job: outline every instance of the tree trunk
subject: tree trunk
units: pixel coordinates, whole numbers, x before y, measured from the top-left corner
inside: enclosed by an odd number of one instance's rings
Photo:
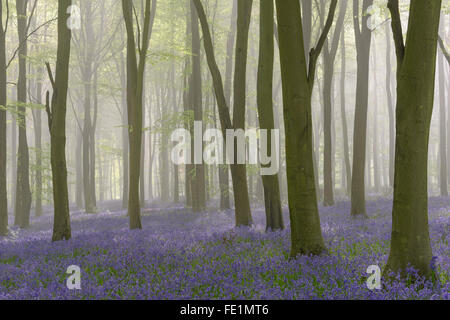
[[[35,215],[38,217],[42,215],[42,170],[43,172],[42,163],[42,113],[40,109],[37,109],[33,111],[35,114],[35,141],[36,165],[35,190]],[[42,68],[38,68],[37,72],[38,76],[36,87],[36,104],[42,104],[42,79],[41,77],[43,72]]]
[[[95,174],[95,168],[92,168],[92,160],[93,156],[91,147],[92,141],[91,142],[93,127],[92,129],[91,108],[92,85],[93,77],[93,62],[93,52],[95,52],[95,43],[93,35],[93,20],[92,3],[87,1],[85,9],[85,22],[84,23],[86,35],[86,40],[84,46],[84,68],[82,73],[84,86],[84,111],[83,140],[83,189],[86,213],[95,213],[93,187],[92,183],[94,179],[92,178]]]
[[[447,139],[450,139],[450,137],[447,137],[446,120],[446,110],[445,83],[445,78],[444,71],[445,73],[444,57],[442,51],[438,50],[439,88],[439,101],[440,137],[439,143],[440,147],[440,192],[441,196],[448,196],[447,166]],[[441,31],[444,32],[443,21],[441,21]]]
[[[392,70],[391,63],[391,37],[390,39],[391,32],[387,23],[386,26],[386,83],[387,103],[389,119],[389,185],[392,189],[394,181],[394,171],[395,149],[395,122],[394,107],[391,86],[391,74]]]
[[[8,209],[7,186],[7,126],[6,114],[7,96],[7,85],[6,62],[5,30],[3,26],[3,19],[0,19],[0,236],[5,236],[8,232]],[[0,17],[3,17],[3,0],[0,4]]]
[[[344,155],[345,168],[346,178],[346,189],[347,195],[351,195],[351,169],[349,149],[349,144],[348,131],[346,109],[346,89],[345,85],[346,79],[346,59],[345,36],[345,27],[342,31],[341,42],[341,69],[340,92],[341,114],[343,135]]]
[[[235,54],[234,86],[233,119],[233,126],[234,130],[241,129],[245,130],[246,88],[247,50],[248,52],[248,38],[253,0],[239,0],[237,7],[237,28]],[[236,226],[248,226],[252,224],[252,219],[250,209],[249,193],[248,192],[246,166],[245,164],[237,164],[237,138],[235,141],[234,164],[231,165],[231,172],[233,177],[233,188],[236,198],[240,199],[240,202],[235,201],[236,211]],[[239,204],[240,208],[236,208]]]
[[[26,68],[27,46],[26,34],[27,32],[27,0],[16,0],[18,33],[19,37],[19,49],[18,53],[19,59],[19,74],[17,86],[18,115],[19,133],[19,141],[17,165],[15,211],[15,222],[22,228],[29,228],[30,211],[32,198],[31,194],[29,178],[29,152],[27,138],[26,118],[27,88],[26,82],[27,73]]]
[[[190,3],[191,20],[192,54],[192,69],[190,89],[191,91],[191,109],[194,113],[194,121],[202,121],[203,117],[202,98],[202,87],[200,51],[201,45],[200,40],[198,20],[198,16],[192,1]],[[204,209],[206,201],[205,178],[205,169],[203,164],[195,164],[194,162],[193,172],[191,176],[191,185],[192,207],[194,212],[198,212]],[[194,144],[192,140],[192,148],[194,148]],[[192,134],[192,139],[195,137]],[[202,134],[203,132],[203,125],[202,127]]]
[[[133,25],[132,3],[126,0],[122,0],[122,7],[127,33],[127,104],[129,135],[129,163],[130,167],[129,174],[129,187],[128,214],[130,218],[130,229],[141,229],[140,206],[139,193],[141,152],[142,130],[142,103],[143,83],[146,58],[150,37],[150,0],[146,0],[142,41],[139,52],[139,62],[136,56],[136,44]],[[153,15],[155,10],[155,0],[153,1]]]
[[[394,199],[392,218],[392,229],[390,253],[385,272],[393,271],[405,274],[408,267],[413,267],[421,274],[427,277],[431,276],[433,271],[431,266],[432,252],[430,242],[428,223],[428,202],[427,181],[428,153],[430,126],[433,107],[435,78],[437,41],[441,4],[441,0],[431,1],[411,0],[406,45],[403,41],[398,4],[398,0],[390,0],[388,4],[392,18],[392,27],[394,34],[398,62],[397,79],[396,147],[395,166]]]
[[[194,1],[201,24],[203,33],[204,44],[208,65],[213,79],[213,83],[216,97],[223,136],[226,137],[226,130],[233,129],[228,106],[225,96],[222,79],[214,54],[214,50],[205,12],[200,0],[191,0]],[[235,205],[236,226],[251,225],[250,207],[248,195],[248,191],[246,187],[246,183],[245,170],[243,173],[239,166],[231,166]],[[247,2],[240,5],[246,7],[249,3]],[[251,13],[247,12],[248,16]],[[244,102],[245,100],[245,93],[244,95]]]
[[[353,152],[352,186],[351,199],[351,215],[354,217],[361,216],[366,217],[365,196],[365,179],[366,157],[367,124],[369,69],[369,65],[371,38],[371,31],[368,27],[368,20],[370,16],[366,11],[373,4],[373,0],[364,0],[362,10],[362,20],[360,26],[359,19],[360,14],[358,0],[353,0],[353,9],[355,36],[357,56],[357,74],[356,97],[354,125]]]
[[[260,4],[260,41],[257,88],[258,112],[260,129],[267,130],[268,137],[270,132],[274,129],[273,100],[272,91],[273,93],[273,76],[274,54],[274,7],[273,0],[262,0]],[[266,217],[266,230],[271,230],[284,229],[279,183],[278,173],[271,175],[264,175],[262,176]],[[266,151],[272,150],[271,139],[268,138]]]
[[[341,32],[343,28],[345,15],[347,7],[347,1],[341,1],[340,12],[334,33],[329,45],[327,40],[324,45],[323,59],[324,63],[323,88],[323,97],[324,101],[323,105],[324,125],[324,206],[330,206],[334,205],[334,195],[333,166],[334,158],[332,138],[332,131],[333,127],[332,122],[333,106],[332,108],[334,65],[336,56]],[[322,8],[323,12],[322,16],[325,16],[325,8]]]
[[[68,9],[71,4],[71,0],[59,0],[58,5],[58,35],[57,56],[55,77],[53,85],[53,92],[50,108],[49,96],[47,91],[47,110],[48,114],[51,140],[51,161],[53,188],[54,212],[53,241],[68,240],[71,238],[71,233],[67,178],[66,153],[65,147],[66,145],[66,108],[69,72],[71,31],[67,26],[66,22],[69,17]]]
[[[227,48],[225,81],[224,88],[226,101],[228,106],[232,105],[231,104],[231,97],[232,75],[233,55],[233,51],[235,44],[236,29],[237,13],[237,0],[233,0],[233,5],[232,9],[230,30],[228,34],[227,43]],[[230,200],[229,193],[230,195],[229,180],[229,165],[219,165],[219,175],[220,197],[220,209],[225,210],[230,209]],[[225,150],[225,140],[223,143],[223,150]],[[226,155],[224,152],[224,158]]]
[[[299,0],[276,0],[277,15],[279,35],[279,45],[282,81],[283,85],[283,102],[285,123],[287,175],[289,206],[291,226],[291,257],[295,257],[299,254],[319,254],[326,250],[322,236],[316,196],[313,154],[313,142],[311,104],[311,97],[315,74],[316,62],[332,23],[337,2],[333,0],[331,4],[329,16],[326,25],[316,48],[311,51],[309,62],[309,75],[307,69],[306,60],[304,56],[304,48]]]
[[[376,51],[374,48],[373,60],[372,58],[373,79],[374,83],[373,92],[373,100],[374,104],[373,117],[373,126],[372,149],[373,164],[374,180],[374,190],[377,194],[380,190],[380,178],[379,161],[378,130],[378,98],[377,93],[378,83],[376,73],[377,68],[376,63],[376,57],[375,53]]]
[[[120,57],[120,74],[122,89],[121,93],[122,113],[123,128],[122,129],[122,156],[123,160],[122,165],[123,183],[122,196],[122,208],[126,209],[128,205],[129,183],[129,130],[128,125],[127,102],[127,92],[126,88],[127,84],[126,76],[125,63],[125,59],[121,50]]]

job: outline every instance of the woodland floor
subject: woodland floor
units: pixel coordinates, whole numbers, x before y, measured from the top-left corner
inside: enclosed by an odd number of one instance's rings
[[[219,212],[212,210],[199,214],[194,214],[180,207],[161,208],[154,205],[144,211],[142,217],[143,231],[129,231],[126,211],[107,210],[95,215],[88,215],[78,211],[71,212],[72,241],[51,243],[52,217],[51,211],[39,218],[32,218],[32,228],[23,231],[13,227],[8,238],[0,239],[0,299],[450,299],[450,198],[430,198],[430,234],[434,257],[434,267],[440,279],[433,284],[428,282],[401,283],[396,281],[383,284],[383,289],[371,291],[366,286],[368,265],[379,265],[383,270],[388,256],[391,221],[391,200],[383,199],[367,202],[368,220],[354,220],[349,217],[349,202],[340,202],[334,207],[320,209],[322,230],[330,254],[318,257],[300,257],[294,260],[288,260],[290,242],[288,216],[285,211],[286,230],[281,232],[264,233],[264,209],[253,209],[255,226],[251,229],[235,229],[233,211]],[[66,268],[72,264],[81,267],[81,290],[68,290],[66,286]],[[119,205],[113,203],[103,205],[110,208]]]

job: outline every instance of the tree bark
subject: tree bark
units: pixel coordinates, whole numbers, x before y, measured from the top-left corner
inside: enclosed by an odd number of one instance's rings
[[[43,172],[42,163],[42,113],[40,109],[32,110],[35,114],[35,142],[36,164],[35,189],[35,215],[38,217],[42,215],[42,193],[43,189],[42,182],[42,170]],[[37,74],[38,72],[38,77],[36,85],[36,104],[42,104],[42,77],[43,69],[38,67]]]
[[[94,204],[95,194],[93,193],[92,178],[95,174],[95,168],[91,167],[93,155],[91,146],[92,130],[93,132],[91,116],[91,102],[94,61],[93,60],[93,54],[95,51],[95,43],[93,35],[93,21],[92,2],[85,2],[85,19],[84,23],[86,36],[86,40],[84,48],[84,67],[82,72],[84,87],[84,114],[82,154],[83,154],[83,189],[86,213],[95,213],[96,209]]]
[[[386,24],[386,84],[387,103],[389,119],[389,185],[392,189],[394,181],[394,171],[395,149],[395,113],[392,94],[391,85],[391,74],[392,70],[391,63],[391,42],[389,25]]]
[[[191,92],[191,110],[193,110],[194,117],[194,121],[203,121],[202,92],[201,62],[200,51],[201,47],[197,12],[192,1],[190,3],[191,20],[192,62],[191,61],[192,69],[190,88]],[[205,208],[206,204],[205,175],[205,169],[203,164],[194,164],[191,176],[191,187],[192,207],[194,212],[199,212]],[[192,140],[192,149],[194,147],[194,141]],[[191,123],[191,129],[193,129],[193,123]],[[195,138],[192,134],[192,139]]]
[[[216,97],[223,136],[226,137],[226,129],[233,129],[228,106],[224,92],[222,78],[215,57],[211,36],[205,12],[200,0],[192,0],[195,4],[202,28],[203,34],[204,44],[208,65],[213,79],[213,83]],[[247,189],[243,186],[246,186],[246,181],[245,172],[239,171],[235,166],[231,166],[235,205],[236,226],[248,225],[251,224],[250,207]],[[247,7],[248,3],[241,4]]]
[[[393,18],[392,23],[398,62],[397,76],[396,143],[394,197],[392,220],[391,249],[385,272],[394,271],[406,275],[408,266],[414,267],[422,276],[431,277],[433,272],[431,264],[432,252],[430,242],[428,223],[428,200],[427,177],[429,136],[434,96],[437,42],[441,4],[441,0],[431,1],[411,0],[409,20],[406,42],[404,45],[400,19],[400,14],[397,0],[389,0],[388,5]]]
[[[441,196],[448,196],[447,164],[447,139],[450,139],[450,137],[447,137],[446,118],[446,110],[445,83],[445,78],[444,74],[445,70],[444,59],[443,53],[440,49],[438,52],[439,86],[439,104],[440,134],[440,138],[439,142],[440,146],[440,192]],[[441,21],[441,30],[443,30],[444,21]]]
[[[57,56],[55,76],[54,81],[48,63],[47,67],[53,88],[53,94],[50,104],[49,95],[47,91],[46,107],[48,116],[51,140],[51,161],[53,190],[54,210],[53,241],[68,240],[71,238],[71,231],[67,179],[66,150],[66,108],[69,72],[71,31],[67,26],[67,20],[70,16],[68,13],[68,9],[71,4],[71,0],[59,0],[58,5],[58,35]]]
[[[237,13],[237,31],[236,36],[235,59],[234,81],[233,84],[234,89],[233,114],[233,126],[234,130],[241,129],[245,130],[246,82],[247,57],[248,45],[248,38],[253,0],[238,0]],[[242,198],[243,201],[235,202],[235,205],[241,205],[241,208],[235,210],[241,214],[236,215],[236,226],[250,226],[252,221],[247,181],[246,164],[237,164],[237,139],[235,139],[235,153],[234,164],[230,165],[233,178],[233,187],[236,198]]]
[[[274,54],[274,5],[273,0],[262,0],[260,3],[260,36],[259,59],[258,70],[257,93],[257,102],[260,129],[267,130],[267,137],[270,133],[274,128],[273,101],[272,91],[273,93],[273,76]],[[266,230],[273,230],[284,229],[279,183],[278,173],[273,175],[263,175],[262,177],[266,217]],[[271,139],[267,138],[267,143],[266,150],[272,150]]]
[[[360,15],[358,0],[353,0],[353,15],[357,56],[357,75],[356,96],[354,126],[353,151],[352,185],[351,200],[351,214],[353,218],[359,216],[366,217],[365,196],[365,183],[367,126],[368,95],[370,46],[371,44],[371,31],[368,27],[368,20],[370,16],[366,11],[373,4],[373,0],[363,0],[361,26],[359,20]]]
[[[3,19],[0,19],[0,236],[5,236],[8,232],[8,209],[7,186],[7,126],[6,114],[7,98],[7,84],[6,61],[5,29],[3,25]],[[0,3],[0,17],[3,17],[3,0]]]
[[[142,41],[139,47],[139,62],[136,56],[136,42],[134,33],[133,22],[132,3],[126,0],[122,0],[122,7],[127,33],[127,106],[129,133],[129,163],[130,167],[129,174],[129,188],[128,213],[130,220],[130,229],[142,229],[140,213],[139,185],[140,181],[141,143],[142,140],[142,104],[143,82],[146,60],[146,56],[149,44],[150,22],[150,0],[146,0]],[[153,11],[155,10],[153,5]]]
[[[324,120],[324,198],[323,200],[324,206],[330,206],[334,205],[334,186],[332,165],[333,163],[332,125],[332,91],[334,71],[334,65],[339,43],[340,35],[342,31],[347,7],[347,1],[341,1],[340,11],[330,46],[327,39],[324,45],[323,60],[324,60],[323,91],[322,90],[324,102],[323,104],[324,108],[323,112]]]
[[[341,115],[342,122],[343,136],[344,153],[346,189],[347,195],[351,195],[351,169],[349,149],[349,143],[348,130],[346,110],[346,88],[345,84],[346,80],[346,57],[345,34],[345,28],[343,28],[341,38],[341,68],[340,91]]]
[[[27,45],[26,35],[27,31],[27,0],[16,0],[17,18],[19,41],[19,74],[17,86],[18,116],[19,133],[16,184],[15,215],[15,224],[22,228],[29,228],[30,211],[32,198],[31,194],[29,176],[29,152],[27,138],[26,118],[27,88],[26,80],[27,73],[26,69]]]
[[[226,101],[228,106],[231,106],[231,93],[232,77],[233,55],[233,50],[235,46],[236,27],[237,15],[237,0],[233,0],[233,5],[232,9],[231,18],[230,30],[228,34],[227,43],[227,49],[225,80],[224,88]],[[229,165],[220,165],[219,168],[220,201],[220,209],[225,210],[230,209],[230,200],[229,193],[230,195],[229,178]],[[225,151],[225,140],[223,146]],[[226,157],[225,152],[223,157]]]
[[[326,250],[321,232],[316,193],[313,157],[313,142],[311,104],[311,96],[314,83],[316,63],[331,26],[337,4],[336,0],[332,0],[326,25],[315,48],[311,50],[308,69],[304,55],[304,47],[299,0],[276,0],[277,15],[279,35],[279,44],[283,93],[286,145],[286,159],[289,206],[291,226],[291,257],[295,257],[300,254],[319,254]]]

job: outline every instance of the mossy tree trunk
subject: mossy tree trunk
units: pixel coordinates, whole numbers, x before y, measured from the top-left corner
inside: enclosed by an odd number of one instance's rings
[[[211,74],[216,97],[223,136],[226,137],[226,130],[235,128],[231,121],[230,114],[224,91],[222,77],[215,58],[214,50],[211,35],[208,24],[206,15],[202,4],[200,0],[191,0],[194,2],[200,21],[203,33],[204,45],[207,61]],[[231,165],[231,171],[235,203],[235,208],[236,226],[247,226],[251,224],[250,207],[245,172],[241,166]],[[249,3],[244,1],[241,5],[241,19],[239,25],[245,26],[249,21]],[[247,64],[242,61],[244,55],[241,51],[243,47],[236,47],[236,53],[238,49],[241,56],[241,61],[235,63],[239,65],[238,70],[242,69]],[[241,103],[242,95],[242,90],[239,94],[238,103]],[[248,37],[243,37],[249,30],[245,28],[247,32],[241,30],[244,34],[240,36],[245,39]],[[243,89],[244,95],[244,104],[245,102],[245,89]],[[241,115],[237,114],[238,120]],[[242,124],[238,122],[237,125],[239,126]]]
[[[399,9],[397,0],[390,0],[388,4],[392,18],[392,27],[398,63],[397,76],[396,145],[394,191],[394,200],[392,218],[391,248],[385,272],[393,271],[405,274],[409,264],[425,276],[431,277],[432,273],[431,263],[432,253],[430,242],[428,222],[428,201],[427,178],[429,136],[434,96],[437,42],[441,4],[440,0],[431,1],[411,0],[406,44],[404,43]]]
[[[248,38],[253,0],[238,0],[237,11],[237,26],[235,56],[235,65],[233,87],[234,85],[233,118],[233,126],[234,130],[240,129],[245,130],[246,98],[246,78],[248,43]],[[236,226],[250,226],[252,223],[249,195],[247,181],[247,172],[245,164],[238,164],[237,158],[239,150],[237,150],[237,138],[235,141],[234,164],[230,165],[233,178],[233,187],[235,195],[235,199],[241,199],[235,202],[236,212]]]
[[[261,0],[260,5],[260,41],[258,70],[257,93],[257,103],[260,128],[267,131],[270,138],[269,132],[274,129],[273,98],[272,94],[273,90],[274,41],[274,4],[273,0]],[[262,177],[266,217],[266,230],[271,230],[284,229],[279,183],[278,173],[271,175],[263,175]],[[266,150],[272,150],[272,140],[268,137]]]
[[[319,254],[326,250],[321,231],[316,194],[313,155],[313,144],[311,98],[314,81],[317,60],[332,24],[337,4],[336,0],[331,2],[328,18],[317,45],[310,53],[309,66],[307,67],[304,50],[301,13],[298,0],[276,0],[282,82],[283,92],[283,101],[285,124],[288,195],[291,226],[291,258],[301,254]]]

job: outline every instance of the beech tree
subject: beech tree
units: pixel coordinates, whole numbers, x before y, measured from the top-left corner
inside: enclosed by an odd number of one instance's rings
[[[298,0],[276,0],[282,82],[286,145],[286,154],[289,208],[291,227],[291,258],[301,254],[319,254],[326,250],[321,231],[314,177],[311,104],[311,96],[314,84],[317,59],[322,49],[332,24],[337,4],[337,0],[331,2],[327,20],[324,28],[316,46],[310,52],[309,63],[307,67],[304,49],[300,5]]]
[[[428,195],[427,184],[429,136],[431,119],[433,109],[438,31],[439,27],[441,0],[429,1],[411,0],[406,41],[404,41],[398,0],[388,0],[388,7],[391,13],[392,27],[397,59],[397,84],[396,137],[394,195],[392,218],[392,228],[390,252],[385,272],[393,271],[405,274],[409,266],[413,267],[423,275],[428,277],[432,275],[431,261],[432,257],[428,224]]]
[[[51,140],[51,161],[53,190],[54,212],[53,234],[52,241],[69,240],[71,237],[71,233],[67,177],[66,150],[66,121],[67,97],[69,74],[70,46],[71,40],[71,30],[67,25],[67,21],[70,17],[70,12],[69,8],[72,3],[72,0],[58,0],[58,19],[57,56],[55,74],[54,78],[49,63],[46,64],[49,77],[53,90],[51,101],[48,90],[46,96],[46,109],[48,117],[48,121]]]
[[[335,58],[336,58],[340,37],[343,28],[347,5],[347,0],[341,0],[340,5],[339,14],[334,32],[331,37],[331,41],[327,40],[324,45],[323,52],[324,71],[323,80],[323,102],[324,110],[323,109],[324,124],[324,197],[323,201],[325,206],[330,206],[334,205],[334,184],[332,164],[333,163],[332,146],[332,90]]]
[[[129,155],[129,185],[128,208],[128,213],[130,221],[130,229],[142,229],[140,214],[140,197],[139,192],[142,133],[142,105],[143,81],[146,61],[146,57],[150,39],[150,26],[151,4],[150,0],[145,0],[145,6],[144,23],[142,36],[137,39],[142,42],[136,47],[135,33],[133,19],[133,5],[132,1],[122,0],[122,7],[127,36],[127,104],[129,139],[129,146],[130,150]],[[139,60],[136,56],[136,48],[138,54]]]
[[[18,113],[17,118],[19,130],[18,151],[17,164],[15,210],[15,224],[26,229],[29,225],[30,212],[32,199],[30,187],[29,174],[29,151],[27,139],[26,109],[27,99],[27,69],[26,62],[28,49],[27,42],[27,33],[29,24],[27,18],[27,8],[28,0],[16,0],[18,34],[19,42],[18,58],[19,60],[19,74],[17,84],[17,109]]]
[[[235,81],[234,86],[235,102],[234,109],[236,110],[233,118],[235,122],[232,123],[228,106],[225,96],[222,77],[215,58],[211,35],[205,12],[202,4],[200,0],[193,0],[200,20],[203,33],[204,47],[209,68],[213,79],[213,83],[218,107],[222,132],[224,137],[226,137],[226,130],[230,129],[241,128],[244,126],[243,115],[245,115],[245,98],[245,88],[239,88],[239,85],[245,85],[245,80],[239,79],[236,73],[245,78],[245,73],[242,74],[246,68],[247,42],[251,5],[252,1],[238,1],[238,17],[237,28],[241,27],[241,34],[237,36],[240,47],[236,43],[236,60]],[[230,165],[232,178],[235,203],[236,226],[247,226],[251,224],[251,216],[246,177],[245,165]],[[239,60],[237,54],[239,52]]]
[[[351,197],[351,216],[356,217],[361,216],[366,217],[365,196],[365,179],[366,157],[367,123],[368,98],[369,82],[369,69],[371,37],[371,31],[368,25],[370,15],[367,11],[369,7],[373,4],[373,0],[363,0],[362,6],[360,15],[359,8],[359,0],[353,0],[353,19],[357,56],[357,78],[354,125],[353,152],[352,186]]]
[[[273,101],[273,75],[274,53],[274,4],[273,0],[261,0],[260,5],[260,34],[259,57],[258,72],[257,95],[257,100],[260,129],[267,130],[268,134],[275,128],[274,120]],[[264,191],[264,197],[266,216],[266,230],[284,229],[278,173],[273,175],[263,175],[262,179]],[[272,149],[271,140],[268,136],[266,149],[270,153]]]

